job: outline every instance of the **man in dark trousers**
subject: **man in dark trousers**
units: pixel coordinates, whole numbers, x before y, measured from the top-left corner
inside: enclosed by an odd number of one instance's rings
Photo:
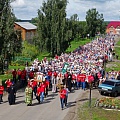
[[[8,97],[9,105],[11,105],[15,104],[16,93],[16,89],[14,83],[12,83],[12,84],[8,90]]]

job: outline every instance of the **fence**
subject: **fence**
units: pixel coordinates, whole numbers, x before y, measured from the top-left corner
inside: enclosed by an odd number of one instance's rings
[[[31,62],[31,58],[21,57],[16,57],[15,56],[14,61],[22,61],[27,62]]]

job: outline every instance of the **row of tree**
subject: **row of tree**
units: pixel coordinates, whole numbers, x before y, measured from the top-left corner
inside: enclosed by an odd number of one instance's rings
[[[34,39],[34,44],[38,47],[40,52],[47,51],[53,55],[53,56],[56,54],[60,54],[65,51],[70,44],[70,41],[76,39],[74,38],[84,37],[88,34],[92,37],[94,37],[97,32],[104,33],[105,29],[104,20],[103,15],[99,13],[96,9],[91,9],[87,11],[86,17],[86,21],[80,21],[77,14],[72,15],[69,19],[66,16],[66,8],[68,1],[66,0],[47,0],[47,2],[44,1],[41,8],[38,11],[38,17],[31,20],[36,23],[38,30],[37,28],[37,33],[35,38]],[[19,31],[14,31],[14,23],[16,19],[11,9],[10,2],[14,0],[1,0],[0,3],[0,54],[1,58],[8,59],[9,59],[17,53],[21,52],[22,48],[21,32]]]
[[[15,53],[20,52],[21,52],[22,44],[21,45],[22,41],[20,33],[21,35],[21,32],[19,31],[14,31],[14,23],[16,19],[12,11],[12,9],[10,5],[11,1],[12,0],[0,0],[0,63],[3,64],[1,63],[5,60],[3,59],[8,59],[10,62],[13,55],[14,56]]]
[[[99,12],[95,9],[91,9],[87,11],[86,16],[86,21],[79,21],[78,15],[76,14],[75,14],[68,19],[67,17],[66,19],[66,8],[68,1],[66,0],[47,0],[47,2],[44,1],[41,8],[38,11],[38,17],[31,20],[35,23],[37,22],[37,24],[36,24],[38,28],[37,31],[37,35],[35,39],[34,40],[35,45],[37,45],[38,46],[40,51],[47,51],[51,53],[51,55],[60,54],[66,50],[70,43],[70,41],[76,38],[81,37],[86,37],[86,36],[88,33],[90,37],[94,37],[98,32],[103,33],[105,32],[105,28],[106,26],[104,21],[103,14],[99,14]]]

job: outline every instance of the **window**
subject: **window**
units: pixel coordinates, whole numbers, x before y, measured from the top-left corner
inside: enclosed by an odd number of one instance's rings
[[[104,84],[114,86],[115,82],[111,81],[106,81],[101,84]]]
[[[120,83],[116,83],[116,86],[120,86]]]

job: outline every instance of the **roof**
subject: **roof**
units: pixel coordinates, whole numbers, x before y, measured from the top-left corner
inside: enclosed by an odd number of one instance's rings
[[[116,27],[120,26],[120,21],[112,21],[108,24],[107,28],[110,28],[112,25],[114,28],[118,28]]]
[[[27,30],[37,29],[37,26],[36,26],[29,22],[16,22],[14,23],[22,27]]]

